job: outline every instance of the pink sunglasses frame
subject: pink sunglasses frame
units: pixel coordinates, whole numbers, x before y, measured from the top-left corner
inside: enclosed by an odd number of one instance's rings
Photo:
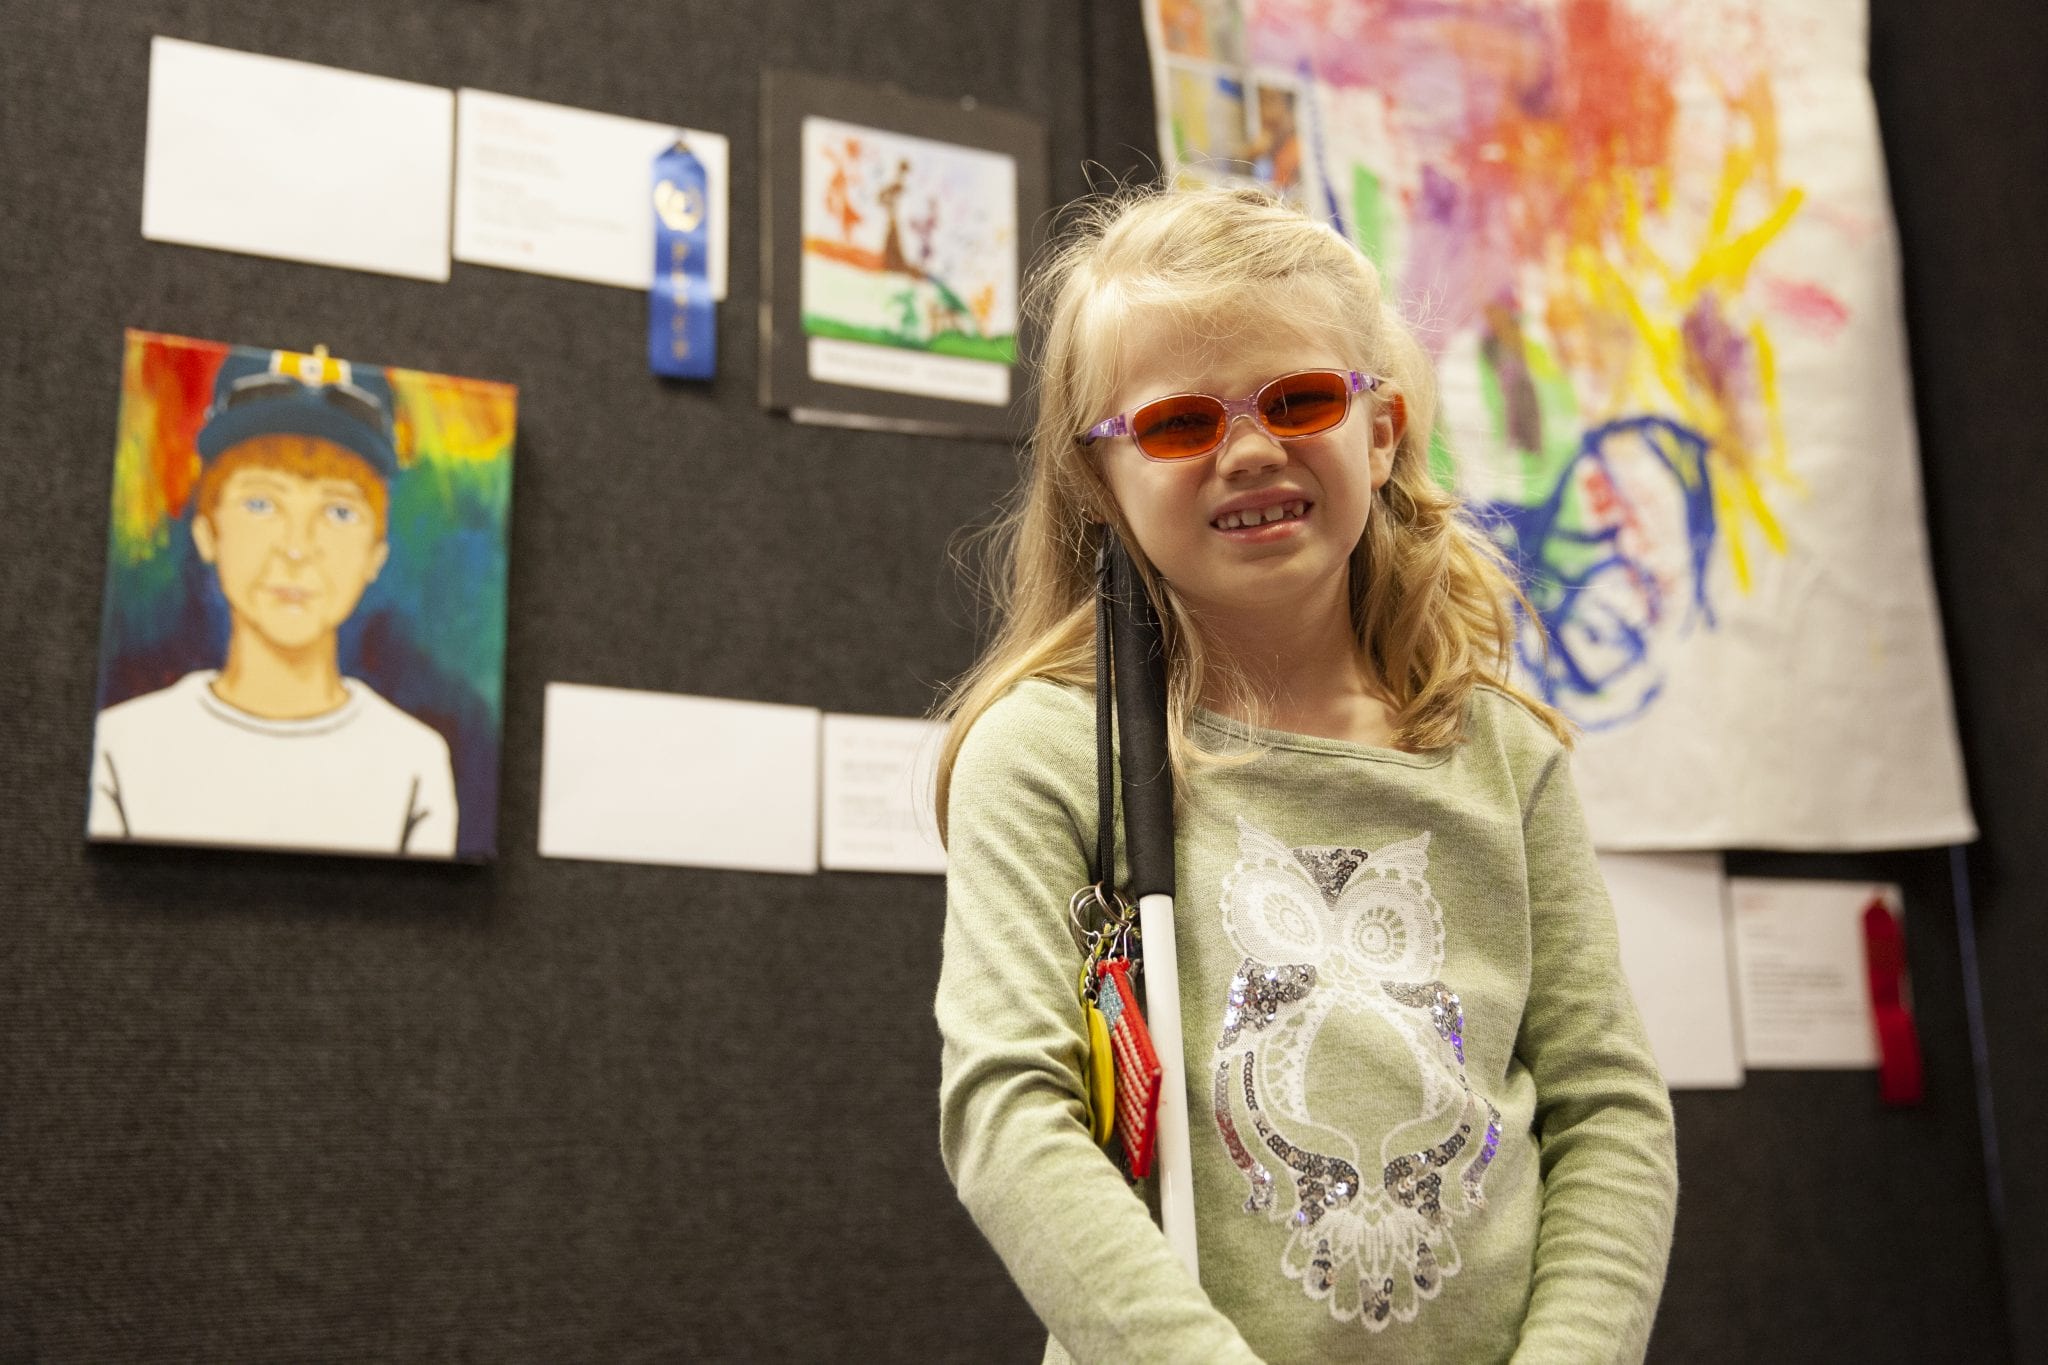
[[[1152,455],[1132,436],[1141,456],[1153,462],[1173,464],[1206,457],[1223,445],[1233,424],[1239,417],[1248,417],[1269,437],[1278,441],[1304,440],[1335,430],[1348,420],[1352,397],[1361,392],[1377,390],[1383,379],[1354,370],[1311,369],[1289,372],[1266,382],[1246,398],[1230,399],[1195,391],[1173,393],[1149,400],[1135,408],[1103,420],[1076,438],[1084,447],[1100,440],[1132,435],[1132,420],[1144,408],[1176,398],[1197,397],[1212,399],[1224,409],[1225,418],[1215,443],[1204,449],[1187,455],[1162,457]],[[1331,374],[1342,376],[1346,380],[1345,414],[1329,427],[1311,433],[1289,436],[1273,432],[1259,413],[1259,398],[1275,385],[1303,375]]]

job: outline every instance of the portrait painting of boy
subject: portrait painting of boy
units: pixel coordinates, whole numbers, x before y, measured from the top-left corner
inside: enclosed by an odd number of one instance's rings
[[[89,838],[433,858],[486,858],[494,851],[505,602],[505,534],[516,393],[508,386],[353,363],[324,354],[262,350],[130,332],[125,363],[87,825]]]

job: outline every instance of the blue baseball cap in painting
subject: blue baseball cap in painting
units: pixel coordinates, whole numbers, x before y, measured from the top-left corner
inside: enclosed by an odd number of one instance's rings
[[[195,440],[201,459],[209,462],[241,442],[260,435],[293,434],[322,439],[362,457],[387,483],[400,471],[393,431],[393,394],[380,367],[361,367],[327,356],[323,347],[310,354],[236,348],[223,363],[215,382],[213,400]]]

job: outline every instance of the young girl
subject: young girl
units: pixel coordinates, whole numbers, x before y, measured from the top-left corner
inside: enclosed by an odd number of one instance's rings
[[[1514,588],[1427,465],[1436,398],[1428,359],[1383,302],[1375,269],[1337,235],[1258,191],[1165,192],[1107,205],[1034,281],[1043,332],[1038,415],[1021,502],[1007,523],[998,638],[952,694],[937,797],[950,855],[940,1021],[942,1152],[964,1202],[1052,1334],[1048,1360],[1193,1362],[1344,1359],[1591,1362],[1642,1358],[1664,1275],[1677,1190],[1671,1111],[1620,969],[1613,918],[1573,791],[1562,719],[1505,682]],[[1163,618],[1178,810],[1176,930],[1201,1280],[1191,1277],[1087,1126],[1078,953],[1065,926],[1068,897],[1085,883],[1096,818],[1093,682],[1094,551],[1105,524],[1123,536]]]

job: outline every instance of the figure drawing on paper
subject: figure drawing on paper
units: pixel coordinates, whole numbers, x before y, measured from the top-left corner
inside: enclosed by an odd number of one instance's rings
[[[802,321],[806,335],[1011,365],[1016,355],[1017,245],[1015,164],[1008,156],[813,117],[804,119]]]
[[[420,524],[421,499],[396,497],[397,486],[416,475],[400,452],[436,443],[451,427],[432,415],[433,379],[312,354],[225,347],[131,334],[117,470],[100,711],[95,732],[88,828],[91,837],[450,858],[463,851],[463,804],[447,730],[477,746],[484,726],[462,724],[461,706],[429,705],[443,729],[407,711],[371,679],[343,668],[351,654],[385,685],[423,696],[462,690],[428,676],[408,684],[400,659],[431,675],[432,663],[409,653],[389,618],[405,612],[387,599],[375,622],[359,623],[366,598],[401,556],[433,540],[435,527]],[[502,659],[502,518],[497,523],[497,583],[487,554],[476,589],[499,610],[495,632],[448,621],[453,636],[475,636],[482,667],[496,674]],[[503,430],[486,465],[509,455],[510,392],[488,385],[484,407],[503,407]],[[215,656],[163,685],[135,692],[135,680],[197,662],[211,648]],[[205,639],[207,611],[225,616],[224,644]],[[189,420],[201,382],[210,393],[195,425]],[[432,565],[413,564],[405,578],[415,586]],[[197,579],[204,602],[175,591]]]

